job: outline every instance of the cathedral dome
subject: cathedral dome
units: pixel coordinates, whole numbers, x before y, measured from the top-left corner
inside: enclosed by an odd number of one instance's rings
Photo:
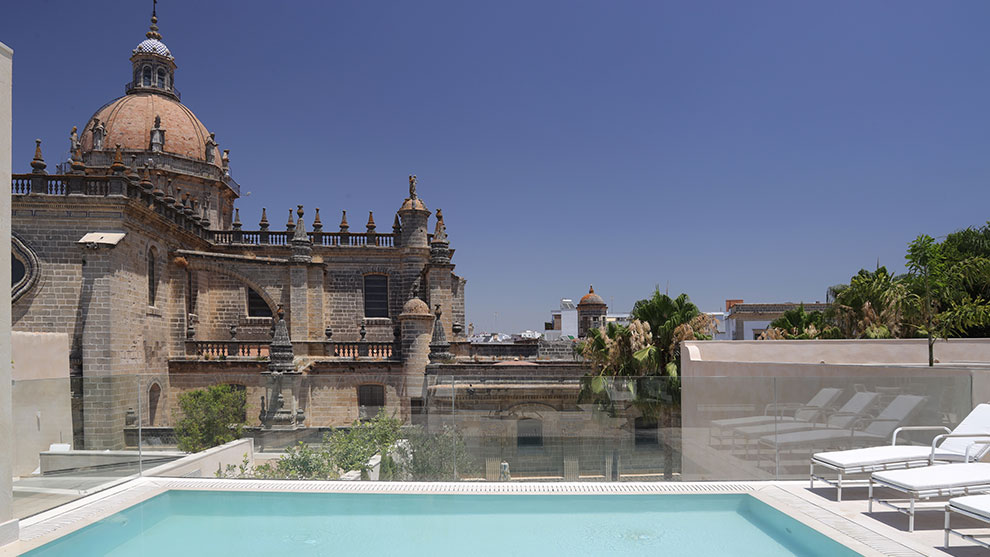
[[[112,101],[97,111],[84,127],[80,139],[81,147],[84,152],[92,151],[94,147],[93,129],[100,124],[106,128],[103,144],[103,150],[112,150],[118,142],[124,150],[139,151],[151,151],[151,132],[155,125],[156,118],[160,118],[160,128],[165,131],[162,151],[198,161],[208,162],[220,168],[221,157],[207,129],[191,110],[170,96],[148,92],[134,92]],[[213,151],[209,161],[206,155],[208,143]]]
[[[594,291],[593,286],[591,286],[588,294],[584,295],[579,302],[578,306],[590,306],[594,305],[607,306],[606,302],[598,295]]]

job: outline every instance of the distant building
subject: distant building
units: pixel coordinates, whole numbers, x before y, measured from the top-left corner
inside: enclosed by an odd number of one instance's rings
[[[626,312],[626,313],[606,313],[604,324],[614,323],[618,325],[628,326],[631,322],[632,318],[630,313]]]
[[[745,303],[741,300],[726,300],[726,332],[731,340],[756,340],[769,327],[770,323],[783,315],[786,311],[794,309],[802,304],[793,302],[779,303]],[[813,303],[803,303],[805,310],[809,312],[816,311],[824,311],[829,305],[825,303],[817,302]]]
[[[603,299],[594,292],[593,285],[589,287],[589,293],[582,297],[577,306],[578,328],[578,337],[581,338],[585,337],[589,331],[600,327],[605,323],[605,319],[607,312],[607,305]]]
[[[545,323],[544,339],[555,340],[562,338],[584,338],[589,330],[598,328],[609,322],[617,322],[621,324],[628,324],[628,314],[608,314],[608,308],[603,298],[595,293],[593,286],[591,286],[588,293],[582,297],[576,307],[571,299],[561,299],[560,309],[551,311],[551,321]]]
[[[578,327],[577,310],[572,300],[567,298],[560,299],[560,309],[551,311],[551,321],[545,323],[544,337],[549,340],[556,340],[562,338],[577,338],[578,332]]]
[[[715,330],[712,336],[714,340],[732,340],[731,335],[727,327],[727,322],[726,320],[727,312],[703,312],[714,320]]]

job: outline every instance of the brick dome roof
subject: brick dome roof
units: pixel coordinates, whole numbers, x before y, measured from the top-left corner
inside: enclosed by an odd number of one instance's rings
[[[587,306],[594,305],[607,306],[606,302],[598,295],[594,291],[593,286],[590,286],[589,293],[582,297],[579,302],[578,306]]]
[[[150,136],[156,116],[161,117],[161,127],[166,130],[163,151],[194,160],[206,162],[206,148],[209,132],[193,112],[171,96],[147,92],[136,92],[118,98],[99,109],[87,123],[80,138],[81,146],[84,153],[93,149],[93,128],[95,119],[99,119],[107,129],[107,135],[103,142],[104,150],[112,150],[118,142],[124,150],[150,151]],[[215,146],[213,165],[220,167],[221,156]]]

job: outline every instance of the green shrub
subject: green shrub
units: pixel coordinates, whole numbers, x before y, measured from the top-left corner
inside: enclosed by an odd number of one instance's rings
[[[347,430],[339,430],[329,434],[325,434],[321,443],[308,445],[301,442],[287,448],[284,454],[275,462],[253,467],[248,466],[246,461],[240,466],[229,465],[226,470],[217,470],[217,477],[273,479],[327,480],[339,478],[340,473],[359,469],[365,478],[369,470],[367,463],[376,454],[383,454],[383,461],[398,439],[400,420],[390,417],[382,410],[373,420],[363,423],[356,422]]]
[[[445,426],[437,432],[431,433],[419,427],[409,429],[404,453],[405,474],[414,481],[456,481],[462,476],[475,470],[474,462],[470,457],[461,434],[453,426]]]
[[[188,452],[196,452],[232,441],[241,437],[245,422],[246,394],[243,389],[238,389],[231,385],[215,385],[207,388],[194,390],[180,395],[179,404],[183,418],[177,420],[175,428],[179,449]]]
[[[398,438],[400,426],[400,421],[387,415],[383,409],[372,420],[362,423],[355,422],[349,430],[339,430],[328,436],[324,436],[324,443],[327,447],[333,461],[341,471],[360,470],[367,473],[367,461],[376,454],[386,455]]]

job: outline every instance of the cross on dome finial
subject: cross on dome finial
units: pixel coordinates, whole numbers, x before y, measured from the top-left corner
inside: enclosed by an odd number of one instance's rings
[[[153,8],[151,20],[151,24],[149,30],[146,34],[147,39],[161,40],[162,38],[157,25],[157,21],[156,8],[157,0],[153,0]]]

